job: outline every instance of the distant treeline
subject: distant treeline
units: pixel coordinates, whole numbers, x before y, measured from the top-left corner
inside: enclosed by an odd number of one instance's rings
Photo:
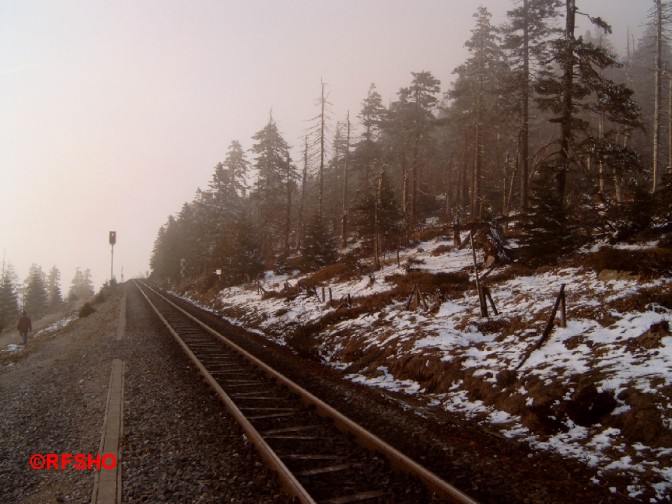
[[[90,300],[94,295],[94,290],[91,275],[89,269],[82,270],[78,267],[69,289],[67,299],[64,299],[60,288],[61,274],[58,268],[53,266],[46,275],[42,268],[34,263],[30,268],[28,276],[24,282],[20,282],[11,264],[3,264],[0,279],[0,331],[10,326],[18,317],[20,311],[25,309],[31,317],[38,317],[51,312],[62,310],[67,303],[73,303]]]
[[[542,253],[568,250],[595,234],[623,239],[671,216],[672,116],[672,77],[662,70],[672,63],[671,51],[664,34],[670,14],[670,5],[656,0],[645,33],[636,46],[628,40],[627,55],[616,55],[607,36],[611,29],[599,13],[582,14],[572,0],[520,0],[512,3],[505,25],[495,26],[486,7],[476,9],[471,37],[465,42],[470,57],[454,70],[455,80],[445,91],[430,71],[411,72],[411,82],[386,106],[372,83],[356,116],[332,120],[326,84],[322,83],[317,109],[299,159],[291,159],[289,147],[272,116],[245,150],[239,141],[232,141],[223,161],[216,164],[210,184],[159,229],[151,259],[152,278],[173,283],[195,275],[212,275],[219,269],[222,283],[231,284],[254,277],[266,268],[318,268],[339,259],[347,261],[355,254],[348,245],[357,241],[360,253],[371,254],[375,268],[383,251],[406,244],[431,216],[446,226],[457,226],[514,215],[525,224],[530,240]],[[592,29],[581,36],[575,33],[576,16],[592,21]],[[648,6],[642,5],[642,20],[647,17]]]

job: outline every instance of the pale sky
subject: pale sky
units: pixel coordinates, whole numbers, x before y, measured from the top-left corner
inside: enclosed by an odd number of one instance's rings
[[[343,120],[348,109],[354,122],[371,83],[375,83],[385,102],[395,99],[398,89],[411,83],[411,71],[429,71],[442,81],[442,92],[448,89],[453,70],[466,59],[465,43],[474,24],[473,14],[479,5],[487,6],[498,25],[514,2],[505,0],[0,0],[0,250],[23,281],[32,262],[47,271],[55,264],[62,272],[62,292],[66,295],[76,267],[91,269],[96,290],[110,277],[109,230],[118,231],[114,257],[114,275],[127,279],[148,272],[150,255],[159,227],[209,182],[215,165],[224,159],[228,145],[234,138],[250,149],[253,135],[265,126],[271,110],[283,136],[292,146],[301,146],[309,118],[316,117],[321,78],[327,83],[334,120]],[[652,0],[577,0],[578,8],[613,24],[613,44],[624,53],[627,26],[638,35]],[[582,20],[578,34],[588,27]]]

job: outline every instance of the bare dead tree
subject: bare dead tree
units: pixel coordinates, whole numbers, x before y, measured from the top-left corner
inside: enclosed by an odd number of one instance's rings
[[[306,194],[306,190],[308,171],[309,160],[308,147],[308,136],[305,137],[304,158],[301,182],[301,189],[298,213],[298,220],[296,238],[296,248],[298,251],[301,247],[304,233],[305,222],[304,224],[304,213]]]
[[[345,248],[347,246],[348,236],[348,177],[349,164],[350,142],[351,126],[349,112],[348,110],[346,121],[346,139],[343,172],[343,182],[342,205],[340,243],[341,248]]]

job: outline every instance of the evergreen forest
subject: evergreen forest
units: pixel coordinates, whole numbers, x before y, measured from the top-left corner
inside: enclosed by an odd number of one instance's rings
[[[554,261],[596,238],[620,242],[669,225],[672,215],[672,77],[666,70],[672,63],[668,35],[672,4],[659,0],[642,2],[643,35],[637,40],[628,35],[626,55],[615,53],[607,13],[584,12],[581,0],[515,0],[504,23],[497,26],[485,6],[475,9],[470,38],[464,41],[469,57],[453,71],[454,79],[446,88],[429,70],[410,71],[408,84],[386,105],[374,84],[362,94],[361,108],[335,120],[330,113],[330,89],[325,81],[317,89],[316,114],[300,148],[289,147],[272,114],[246,146],[232,139],[221,161],[216,163],[208,186],[202,189],[159,229],[150,260],[153,281],[175,285],[197,277],[225,286],[255,279],[263,272],[315,271],[336,261],[376,270],[385,254],[406,248],[431,228],[459,240],[459,231],[480,229],[519,230],[520,259],[540,263]],[[578,34],[577,20],[591,29]]]

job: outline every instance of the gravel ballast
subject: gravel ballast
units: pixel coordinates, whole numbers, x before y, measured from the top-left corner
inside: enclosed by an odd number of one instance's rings
[[[126,332],[121,341],[116,338],[122,298],[121,289],[107,301],[95,305],[96,312],[85,318],[75,320],[60,330],[34,335],[23,352],[0,352],[0,501],[28,503],[63,502],[90,502],[94,479],[93,472],[69,467],[64,470],[32,470],[28,461],[33,454],[98,453],[105,412],[112,360],[116,357],[125,361],[122,455],[122,502],[180,502],[281,503],[290,501],[271,472],[267,470],[239,427],[228,415],[219,401],[197,374],[175,342],[144,305],[137,290],[129,286],[127,295]]]
[[[291,502],[245,437],[162,324],[147,306],[136,287],[128,285],[124,299],[120,291],[103,303],[95,305],[96,312],[61,329],[31,338],[27,349],[19,353],[0,352],[0,502],[90,502],[94,477],[90,470],[34,471],[27,462],[33,453],[98,453],[113,358],[125,362],[122,452],[122,502],[185,502],[282,503]],[[626,498],[590,484],[591,475],[579,464],[543,454],[536,454],[507,440],[483,432],[476,426],[414,413],[413,405],[389,395],[344,381],[336,373],[278,347],[261,337],[231,326],[209,313],[205,316],[212,323],[276,367],[383,438],[483,502],[557,503],[574,502],[630,502]],[[126,330],[121,340],[116,339],[122,299],[126,300]]]

